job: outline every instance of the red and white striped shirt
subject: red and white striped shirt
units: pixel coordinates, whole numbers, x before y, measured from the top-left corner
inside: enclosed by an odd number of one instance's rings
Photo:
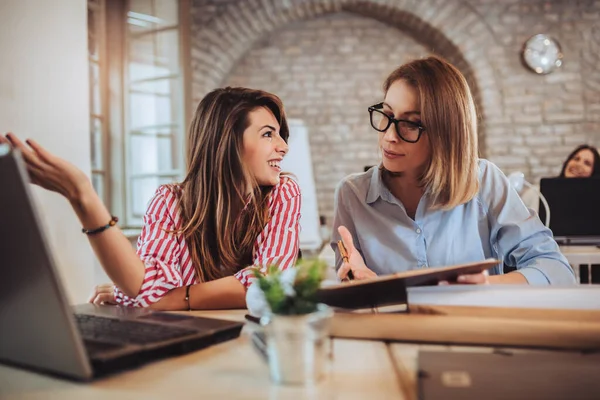
[[[137,243],[137,253],[145,265],[145,277],[140,291],[136,298],[126,296],[117,286],[114,292],[116,303],[128,306],[146,307],[156,302],[170,290],[199,282],[196,276],[189,249],[182,235],[169,233],[181,227],[181,219],[179,209],[179,199],[169,186],[160,186],[150,202],[144,218],[144,225]],[[282,271],[294,264],[298,255],[299,243],[299,226],[301,199],[299,186],[292,178],[282,177],[279,184],[274,187],[269,197],[268,204],[270,219],[255,241],[253,249],[253,265],[243,268],[234,275],[247,289],[254,280],[252,269],[259,268],[264,272],[269,265],[277,264]]]

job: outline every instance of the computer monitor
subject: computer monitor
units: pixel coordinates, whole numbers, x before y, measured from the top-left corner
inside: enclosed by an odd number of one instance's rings
[[[600,244],[600,179],[594,178],[543,178],[540,182],[540,190],[548,202],[550,213],[550,222],[549,227],[552,231],[555,238],[559,243],[579,244]],[[541,221],[545,220],[546,214],[544,206],[540,203],[539,214]]]

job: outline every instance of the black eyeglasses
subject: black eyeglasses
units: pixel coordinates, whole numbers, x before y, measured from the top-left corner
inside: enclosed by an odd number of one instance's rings
[[[410,143],[416,143],[420,139],[421,135],[425,130],[425,127],[418,123],[407,120],[396,119],[387,115],[382,111],[383,107],[383,103],[379,103],[368,108],[371,124],[374,129],[379,132],[383,132],[387,131],[392,123],[394,123],[396,132],[399,138]]]

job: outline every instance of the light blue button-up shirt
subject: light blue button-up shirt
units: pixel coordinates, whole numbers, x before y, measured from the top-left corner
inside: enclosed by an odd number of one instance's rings
[[[486,160],[480,160],[479,165],[480,190],[471,201],[450,210],[433,210],[430,206],[430,199],[426,193],[420,200],[414,220],[408,216],[403,205],[384,184],[377,166],[364,173],[348,176],[337,186],[335,198],[335,215],[333,224],[332,247],[336,253],[336,267],[341,266],[341,259],[336,244],[340,237],[337,228],[343,224],[352,233],[355,246],[363,257],[367,266],[380,276],[413,269],[447,266],[496,258],[521,272],[530,284],[575,284],[575,275],[552,236],[552,232],[543,225],[535,213],[527,208],[498,167]],[[490,270],[490,274],[503,274],[502,263]]]

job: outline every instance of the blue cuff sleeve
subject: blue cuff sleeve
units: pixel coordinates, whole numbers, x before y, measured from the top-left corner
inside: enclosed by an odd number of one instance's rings
[[[516,270],[524,276],[530,285],[542,286],[543,285],[549,285],[550,282],[543,272],[535,267],[527,267]]]
[[[548,284],[570,285],[576,283],[575,275],[571,267],[565,262],[550,258],[538,257],[534,263],[518,269],[517,271],[524,275],[530,285],[550,285]]]

